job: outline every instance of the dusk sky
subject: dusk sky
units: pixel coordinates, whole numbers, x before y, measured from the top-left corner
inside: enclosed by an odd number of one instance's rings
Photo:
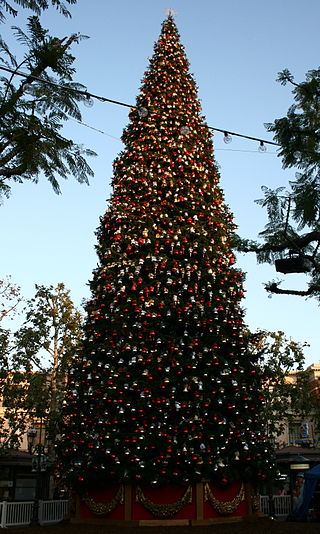
[[[261,2],[251,0],[220,2],[209,0],[174,0],[171,5],[165,0],[120,0],[113,2],[106,0],[80,0],[71,8],[72,20],[65,19],[52,8],[42,18],[43,25],[60,38],[77,31],[90,37],[72,48],[72,52],[76,57],[76,80],[84,84],[90,92],[111,99],[134,105],[145,69],[169,7],[176,11],[175,20],[198,87],[204,114],[210,126],[272,141],[263,124],[285,115],[293,101],[290,87],[276,83],[277,73],[287,67],[299,82],[303,79],[306,71],[319,66],[319,31],[320,5],[318,0],[272,0]],[[62,195],[57,197],[42,175],[37,183],[13,184],[11,197],[0,206],[1,230],[1,259],[0,276],[11,275],[14,282],[20,286],[26,298],[32,297],[35,283],[47,285],[63,282],[70,291],[76,305],[89,296],[88,281],[97,262],[95,251],[95,232],[111,194],[112,162],[123,147],[119,137],[128,121],[128,107],[95,101],[92,107],[83,109],[83,125],[71,120],[65,127],[65,135],[96,151],[98,156],[90,161],[95,173],[89,186],[81,185],[71,178],[61,184]],[[221,181],[227,203],[233,212],[240,236],[254,239],[267,221],[265,213],[254,201],[262,197],[261,186],[275,187],[285,185],[295,177],[295,169],[284,171],[275,147],[268,146],[266,154],[258,152],[258,143],[237,137],[229,144],[224,143],[222,134],[216,133],[214,137],[215,157],[220,165]],[[255,257],[238,255],[237,266],[246,272],[246,299],[242,302],[246,312],[245,321],[251,329],[281,330],[296,341],[307,341],[311,345],[306,351],[306,365],[319,361],[319,308],[317,302],[292,296],[274,296],[270,299],[263,286],[264,282],[281,279],[272,265],[257,265]],[[286,275],[282,288],[304,289],[307,281],[304,275]],[[24,28],[27,10],[20,10],[21,15],[11,23]],[[7,39],[10,22],[0,27],[3,38]],[[12,44],[17,57],[23,57],[22,47]]]

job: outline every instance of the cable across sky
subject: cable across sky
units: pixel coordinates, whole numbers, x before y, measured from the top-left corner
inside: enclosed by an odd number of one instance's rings
[[[88,104],[92,98],[93,99],[103,102],[107,102],[113,104],[118,105],[132,109],[137,109],[137,107],[133,105],[112,99],[89,92],[86,90],[82,90],[60,85],[54,82],[16,70],[4,66],[0,66],[0,70],[8,71],[12,74],[50,85],[51,86],[59,89],[63,88],[65,90],[71,91],[84,96],[87,98]],[[210,130],[219,132],[224,134],[224,141],[227,143],[231,142],[233,136],[239,137],[253,141],[259,142],[259,150],[262,152],[266,151],[266,145],[280,146],[278,143],[255,137],[242,134],[224,129],[208,126]],[[149,112],[145,110],[147,114]]]

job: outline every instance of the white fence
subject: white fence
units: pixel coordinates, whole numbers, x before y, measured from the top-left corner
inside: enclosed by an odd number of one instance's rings
[[[34,505],[34,501],[16,502],[5,502],[0,502],[0,528],[16,526],[29,526],[33,513]],[[62,520],[68,514],[69,506],[69,500],[51,500],[49,501],[39,501],[38,514],[38,520],[40,525],[47,525],[56,523]],[[291,513],[291,495],[273,495],[273,512],[278,519],[283,519]],[[260,505],[261,511],[268,516],[270,512],[270,501],[269,496],[260,496]]]
[[[39,510],[39,524],[44,525],[55,523],[60,521],[68,514],[69,508],[69,500],[52,500],[50,501],[40,501]]]
[[[272,495],[273,505],[273,512],[276,517],[280,519],[283,519],[291,513],[292,507],[291,495]],[[260,507],[262,512],[267,515],[271,512],[270,507],[270,501],[269,496],[262,495],[264,496],[260,496]]]
[[[0,503],[0,528],[3,528],[15,526],[27,526],[30,524],[33,513],[34,505],[34,501],[14,502],[7,502],[5,501]],[[50,501],[39,501],[38,514],[38,520],[40,525],[47,525],[56,523],[62,520],[68,512],[69,501],[65,500],[52,500]]]
[[[0,524],[1,528],[9,527],[14,526],[22,526],[29,525],[31,520],[34,503],[33,501],[17,502],[7,502],[3,501],[1,509],[1,520]]]

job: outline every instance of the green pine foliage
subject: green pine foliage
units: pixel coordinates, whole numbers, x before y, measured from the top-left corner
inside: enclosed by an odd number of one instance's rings
[[[149,67],[145,74],[136,108],[130,112],[130,122],[123,135],[125,148],[114,163],[113,194],[97,233],[99,262],[91,280],[92,299],[86,304],[87,316],[82,353],[75,358],[70,373],[64,413],[66,422],[64,433],[58,447],[58,473],[79,486],[125,481],[152,484],[168,482],[183,483],[214,479],[225,484],[235,479],[256,481],[264,477],[269,465],[269,449],[259,416],[263,406],[262,376],[252,349],[253,343],[246,334],[240,302],[243,296],[243,273],[234,267],[235,258],[229,246],[235,226],[230,212],[224,201],[214,157],[211,134],[202,115],[196,86],[171,15],[165,21]]]
[[[291,215],[299,231],[319,224],[319,181],[320,159],[320,125],[319,100],[320,70],[311,70],[307,72],[305,81],[299,84],[295,82],[292,74],[286,69],[279,73],[278,80],[282,85],[289,84],[293,86],[293,92],[294,103],[289,109],[286,117],[281,118],[266,126],[269,131],[273,132],[275,140],[280,144],[279,155],[282,159],[284,169],[295,167],[300,171],[296,176],[296,180],[290,183],[291,191],[286,192],[287,197],[291,199]]]
[[[18,60],[4,41],[0,39],[0,167],[0,195],[9,197],[12,182],[22,183],[28,179],[36,183],[42,173],[58,195],[61,191],[58,177],[65,179],[72,175],[79,183],[87,183],[93,172],[86,159],[89,156],[95,156],[94,152],[79,145],[72,139],[63,136],[63,125],[70,118],[81,120],[79,104],[87,100],[84,86],[73,81],[75,70],[73,66],[74,57],[69,50],[72,45],[81,41],[85,37],[77,34],[61,39],[50,35],[42,26],[37,16],[30,16],[25,31],[18,27],[13,27],[16,40],[26,50],[23,59]],[[41,3],[41,9],[45,9],[46,2]],[[54,2],[57,6],[61,6],[61,2]],[[26,77],[20,76],[21,71]]]
[[[257,200],[257,203],[267,210],[268,221],[265,229],[257,235],[262,241],[258,242],[237,238],[235,242],[238,250],[256,253],[258,261],[273,263],[275,259],[287,258],[292,249],[302,260],[306,255],[311,263],[311,268],[308,273],[309,279],[307,290],[281,289],[276,282],[266,284],[266,289],[272,293],[320,297],[320,258],[319,254],[320,232],[320,214],[319,210],[320,202],[320,96],[320,69],[314,69],[307,72],[305,80],[298,84],[288,69],[284,69],[278,76],[278,80],[282,85],[291,84],[294,103],[290,107],[285,117],[277,119],[272,123],[266,124],[267,129],[274,134],[274,139],[280,146],[278,155],[282,158],[283,168],[294,168],[298,169],[293,180],[289,182],[288,187],[279,187],[274,190],[262,186],[264,198]]]
[[[39,16],[43,11],[48,9],[50,5],[54,6],[62,14],[67,17],[71,17],[70,13],[66,7],[64,2],[61,2],[61,0],[49,0],[51,1],[43,0],[12,0],[22,8],[26,8],[31,10]],[[3,22],[5,18],[4,12],[12,16],[16,17],[18,14],[18,10],[14,6],[11,1],[11,4],[5,0],[0,0],[0,22]],[[66,3],[71,4],[75,4],[77,0],[65,0]]]

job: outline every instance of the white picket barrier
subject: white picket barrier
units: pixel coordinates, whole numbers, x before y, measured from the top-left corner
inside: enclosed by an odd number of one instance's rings
[[[276,517],[283,517],[283,518],[287,516],[291,513],[292,509],[292,502],[291,495],[274,495],[273,498],[275,514]]]
[[[0,503],[0,528],[4,528],[16,526],[27,526],[30,524],[34,507],[34,501],[14,502],[8,502],[4,501]],[[52,500],[50,501],[39,501],[38,514],[38,520],[40,525],[47,525],[56,523],[62,521],[65,516],[68,512],[69,500]]]
[[[28,526],[31,521],[34,504],[34,501],[16,502],[5,502],[0,502],[0,528],[19,526]],[[38,520],[40,525],[47,525],[56,523],[62,521],[64,517],[68,514],[69,504],[69,500],[52,500],[48,501],[39,501],[38,514]],[[273,495],[273,507],[275,516],[280,519],[283,519],[291,513],[291,495]],[[260,498],[260,509],[265,515],[269,515],[270,509],[269,496],[263,495]]]
[[[284,519],[291,513],[292,507],[291,495],[272,495],[273,503],[274,516],[280,519]],[[260,495],[260,509],[265,515],[269,515],[270,509],[269,496],[265,495]]]
[[[55,523],[63,520],[63,518],[67,515],[69,508],[69,502],[66,500],[53,500],[49,501],[39,501],[39,521],[40,525],[46,525]]]
[[[31,520],[34,503],[33,501],[17,502],[9,502],[3,501],[1,509],[1,522],[0,524],[1,528],[16,526],[25,526],[29,525]]]
[[[266,515],[270,514],[269,513],[269,497],[266,495],[260,495],[260,508],[261,512],[262,512]]]

